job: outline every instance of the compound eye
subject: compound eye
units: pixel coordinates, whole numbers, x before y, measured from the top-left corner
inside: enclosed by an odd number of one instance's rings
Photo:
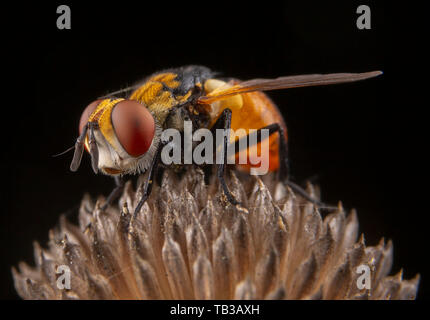
[[[128,100],[125,100],[118,103],[113,109],[111,117],[114,130],[117,138],[127,153],[135,158],[146,153],[150,147],[155,134],[155,122],[153,117],[146,107],[137,102]]]
[[[89,118],[94,111],[100,103],[102,100],[103,99],[98,99],[100,100],[97,100],[88,105],[84,110],[81,116],[79,124],[79,134],[81,134],[85,125],[87,124]]]

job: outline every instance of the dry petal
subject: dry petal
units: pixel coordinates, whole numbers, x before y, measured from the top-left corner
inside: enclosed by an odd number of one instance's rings
[[[191,168],[180,178],[171,170],[165,170],[161,186],[154,185],[154,191],[135,218],[131,215],[142,194],[144,177],[139,177],[137,193],[130,182],[126,184],[118,206],[112,205],[106,210],[101,209],[106,200],[101,196],[95,202],[86,194],[83,198],[79,212],[79,226],[75,226],[61,216],[57,227],[50,231],[47,249],[42,249],[38,243],[34,243],[35,268],[19,262],[19,269],[11,268],[17,293],[24,299],[358,299],[415,299],[419,281],[418,274],[413,280],[404,280],[401,272],[394,276],[389,276],[393,259],[393,246],[391,240],[387,244],[382,240],[377,246],[366,247],[363,234],[358,240],[358,218],[354,210],[348,216],[340,203],[336,211],[322,217],[320,208],[302,198],[270,175],[258,178],[232,171],[227,175],[227,182],[232,193],[241,200],[242,206],[234,206],[228,203],[216,179],[206,186],[203,173],[200,169]],[[59,289],[56,282],[58,278],[57,269],[61,265],[69,268],[71,288]],[[358,288],[360,274],[356,272],[358,266],[367,266],[370,271],[370,288]],[[320,190],[308,184],[308,193],[318,199]]]

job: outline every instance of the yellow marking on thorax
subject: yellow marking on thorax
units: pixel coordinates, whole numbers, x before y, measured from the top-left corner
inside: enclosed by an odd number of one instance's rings
[[[179,81],[173,80],[178,76],[173,73],[162,73],[149,78],[148,81],[132,93],[129,99],[137,101],[145,105],[154,115],[160,123],[164,123],[164,121],[171,108],[179,104],[187,101],[193,92],[190,90],[184,95],[175,97],[167,90],[164,89],[163,84],[172,89],[176,88],[180,85]]]
[[[165,83],[167,86],[173,89],[178,87],[180,84],[180,82],[175,80],[174,80],[177,76],[177,74],[171,73],[163,73],[161,74],[155,75],[154,77],[150,78],[150,81],[157,81]]]
[[[139,102],[143,103],[148,106],[152,103],[159,100],[159,95],[164,93],[163,86],[162,82],[167,86],[172,89],[177,88],[181,82],[173,80],[178,76],[176,74],[170,73],[162,73],[148,79],[141,87],[134,91],[130,97],[131,100],[135,100]],[[162,97],[161,99],[166,99]]]
[[[183,102],[187,101],[191,95],[192,94],[192,90],[190,90],[183,96],[178,96],[176,97],[178,101]]]

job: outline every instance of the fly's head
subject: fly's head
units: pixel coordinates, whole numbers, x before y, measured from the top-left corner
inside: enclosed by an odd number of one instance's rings
[[[111,176],[133,173],[144,172],[148,167],[155,155],[160,139],[161,129],[156,120],[148,109],[136,101],[112,98],[108,99],[97,100],[88,105],[83,112],[79,124],[79,136],[76,142],[74,156],[70,167],[71,171],[75,171],[79,168],[84,148],[89,152],[93,169],[96,174],[98,171]]]

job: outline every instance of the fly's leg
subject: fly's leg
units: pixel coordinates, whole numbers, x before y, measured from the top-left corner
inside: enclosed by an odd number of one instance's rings
[[[221,151],[223,156],[222,163],[217,164],[217,177],[220,183],[224,193],[230,203],[234,205],[240,205],[239,200],[238,202],[228,188],[224,177],[226,164],[227,164],[227,149],[230,137],[227,135],[223,135],[223,142],[221,147]],[[226,107],[223,111],[213,126],[211,130],[213,133],[217,129],[222,129],[228,132],[231,128],[231,119],[232,111]]]
[[[274,123],[259,129],[255,131],[257,136],[256,143],[260,143],[262,139],[261,134],[262,130],[269,130],[269,136],[270,136],[278,131],[280,139],[279,144],[279,156],[278,158],[280,162],[279,166],[278,175],[279,180],[283,181],[287,179],[289,171],[288,152],[287,144],[283,127],[276,123]],[[235,152],[243,151],[240,148],[243,140],[246,140],[246,144],[244,144],[247,148],[253,146],[249,142],[249,134],[239,139],[235,143]]]
[[[117,199],[120,196],[124,189],[124,185],[125,183],[124,179],[119,176],[116,176],[114,177],[115,181],[115,187],[109,195],[106,201],[106,202],[101,208],[103,211],[107,209],[109,205],[111,205],[113,201]]]
[[[135,219],[137,215],[141,208],[148,198],[152,190],[154,179],[155,176],[159,165],[161,153],[161,151],[165,144],[161,142],[160,141],[160,145],[159,145],[156,153],[152,161],[150,166],[148,176],[145,185],[144,189],[143,194],[136,207],[134,213],[134,217]]]
[[[261,131],[264,129],[269,130],[269,136],[278,131],[280,141],[279,142],[279,153],[278,158],[280,162],[279,166],[278,175],[278,179],[288,185],[291,189],[310,202],[322,208],[322,209],[335,210],[338,208],[334,206],[329,206],[323,203],[318,200],[313,198],[302,188],[288,179],[289,166],[288,157],[287,141],[286,141],[283,127],[277,123],[273,123],[256,131],[257,135],[256,143],[260,143],[262,138],[261,135]],[[250,135],[248,135],[239,139],[235,143],[235,150],[240,151],[239,147],[242,139],[246,139],[246,146],[252,146],[248,144]]]

